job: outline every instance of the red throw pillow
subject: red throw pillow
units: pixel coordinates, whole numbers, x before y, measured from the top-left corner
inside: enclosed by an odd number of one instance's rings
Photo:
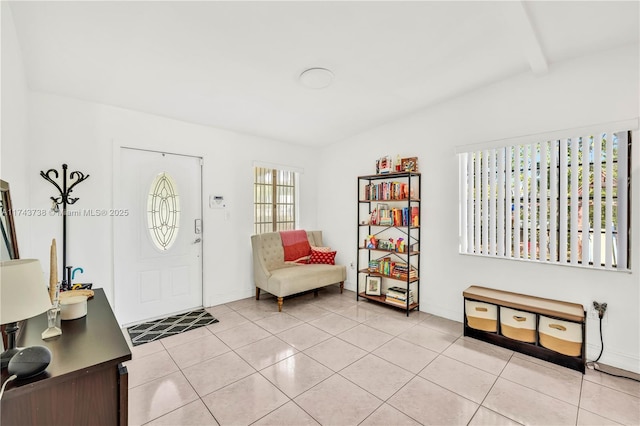
[[[284,252],[284,261],[296,261],[302,257],[310,255],[311,246],[308,240],[306,231],[302,230],[288,230],[280,232],[281,239]]]
[[[309,261],[310,264],[324,264],[335,265],[335,261],[336,251],[326,252],[317,251],[312,249],[311,254]]]
[[[330,252],[332,251],[330,247],[325,247],[311,246],[311,250],[314,250],[320,252]]]

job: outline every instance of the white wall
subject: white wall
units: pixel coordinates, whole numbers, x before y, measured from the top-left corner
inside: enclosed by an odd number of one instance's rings
[[[460,321],[463,317],[461,291],[473,284],[580,303],[587,307],[595,300],[608,303],[609,309],[603,326],[605,346],[602,362],[637,372],[640,364],[640,320],[639,311],[640,291],[640,172],[639,145],[636,131],[632,170],[632,273],[607,272],[533,263],[466,256],[458,254],[458,161],[453,151],[456,146],[638,117],[639,84],[638,45],[550,66],[549,74],[538,77],[527,74],[482,89],[406,118],[382,126],[325,149],[318,184],[319,226],[332,238],[341,237],[337,247],[339,261],[348,263],[357,257],[356,213],[356,176],[375,173],[375,159],[384,155],[418,156],[422,177],[421,310]],[[600,348],[597,321],[589,320],[587,326],[588,359],[596,358]],[[350,268],[347,286],[355,290],[356,272]]]
[[[127,208],[113,205],[114,168],[120,146],[124,146],[192,155],[203,157],[204,228],[203,245],[205,306],[213,305],[251,296],[254,292],[251,263],[250,236],[253,232],[253,161],[275,163],[303,169],[300,181],[301,228],[316,228],[316,149],[248,136],[122,109],[32,91],[29,97],[29,134],[32,152],[27,168],[31,189],[28,207],[36,209],[50,209],[49,197],[56,194],[55,188],[39,176],[39,172],[52,168],[60,170],[63,163],[67,163],[70,171],[78,170],[91,176],[75,188],[73,194],[80,200],[72,207],[77,210],[91,209]],[[68,265],[83,267],[84,273],[79,279],[103,288],[113,302],[113,223],[119,218],[89,217],[68,217]],[[31,245],[33,249],[29,255],[39,258],[47,265],[51,238],[57,238],[59,260],[61,265],[62,218],[46,216],[32,220]],[[224,195],[230,217],[226,221],[223,210],[208,209],[208,194]]]
[[[0,10],[1,16],[1,77],[0,90],[1,106],[0,169],[0,178],[10,183],[11,195],[14,207],[24,205],[28,198],[28,182],[26,169],[28,140],[27,135],[28,112],[27,97],[28,92],[20,49],[18,44],[10,7],[7,2],[1,2]],[[29,251],[28,241],[29,231],[29,220],[27,216],[21,215],[16,215],[16,231],[18,238],[18,246],[23,258]]]
[[[203,157],[204,232],[203,245],[204,305],[214,305],[254,295],[251,263],[250,236],[253,232],[253,161],[294,167],[302,172],[300,176],[300,228],[312,229],[317,227],[317,198],[315,193],[318,150],[177,121],[147,114],[43,93],[32,92],[28,89],[20,50],[10,9],[6,2],[2,2],[2,135],[0,177],[10,182],[15,208],[47,213],[44,217],[17,216],[17,228],[21,258],[33,257],[41,260],[44,271],[48,271],[51,239],[57,239],[59,271],[62,264],[62,217],[49,215],[50,197],[58,194],[56,189],[38,175],[51,168],[61,171],[62,163],[69,164],[69,172],[77,170],[91,176],[77,186],[72,195],[79,198],[73,209],[92,209],[127,208],[113,205],[114,171],[120,146],[180,153]],[[84,270],[81,280],[103,288],[111,302],[116,288],[113,279],[113,221],[118,218],[86,217],[68,217],[68,263],[74,267],[81,266]],[[224,195],[229,216],[227,221],[222,210],[213,210],[206,207],[209,194]]]
[[[423,177],[422,200],[422,310],[460,321],[463,317],[461,291],[472,283],[590,305],[592,300],[607,301],[610,307],[604,324],[605,346],[602,362],[638,372],[640,361],[640,320],[638,309],[640,298],[640,163],[637,142],[633,151],[632,181],[632,274],[625,274],[458,255],[457,162],[453,146],[638,117],[638,45],[560,64],[552,64],[548,74],[538,77],[525,75],[490,86],[407,118],[385,125],[321,151],[242,135],[107,106],[40,93],[29,93],[9,8],[2,1],[2,135],[0,176],[11,183],[16,208],[49,209],[53,187],[38,176],[39,171],[60,167],[63,162],[92,176],[75,190],[81,208],[111,208],[113,199],[113,153],[119,145],[186,153],[205,157],[203,194],[224,194],[230,207],[231,219],[225,222],[219,211],[205,209],[204,270],[207,304],[215,304],[250,296],[253,292],[249,236],[252,232],[252,160],[296,166],[305,170],[301,180],[301,227],[324,229],[326,243],[338,250],[338,262],[347,263],[356,259],[356,175],[374,173],[374,160],[383,155],[418,156]],[[112,300],[114,288],[112,269],[112,219],[82,217],[69,219],[70,264],[85,268],[83,279],[103,288]],[[22,257],[38,257],[46,268],[51,237],[61,241],[61,219],[57,217],[17,218]],[[593,359],[599,350],[597,322],[588,321],[588,356]],[[355,290],[355,271],[350,268],[347,286]]]

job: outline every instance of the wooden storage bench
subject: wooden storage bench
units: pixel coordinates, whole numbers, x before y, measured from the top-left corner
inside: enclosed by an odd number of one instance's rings
[[[494,344],[579,371],[584,374],[586,358],[585,349],[586,325],[583,305],[537,297],[477,286],[472,286],[463,291],[465,316],[464,325],[464,335]]]

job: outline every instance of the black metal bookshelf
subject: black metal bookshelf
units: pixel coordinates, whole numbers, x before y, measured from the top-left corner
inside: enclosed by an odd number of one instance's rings
[[[408,317],[411,310],[419,310],[420,298],[420,226],[421,204],[420,198],[421,174],[417,172],[397,172],[393,173],[359,176],[357,188],[358,209],[357,226],[358,244],[357,267],[357,300],[363,298],[369,301],[404,310]],[[367,277],[378,277],[380,281],[380,294],[369,294],[366,289]],[[406,300],[398,304],[398,299],[386,296],[390,287],[400,287],[406,291]],[[390,222],[380,223],[379,207],[386,205],[392,214]],[[380,266],[372,268],[376,261],[382,261],[386,270],[379,270]],[[374,246],[369,246],[371,236],[379,242]],[[401,238],[405,245],[396,243]],[[396,241],[395,246],[391,246],[390,240]],[[385,243],[381,246],[377,245],[381,242]]]

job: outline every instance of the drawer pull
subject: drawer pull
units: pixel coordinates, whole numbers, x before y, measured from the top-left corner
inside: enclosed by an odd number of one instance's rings
[[[549,327],[555,329],[562,331],[566,331],[567,330],[566,327],[563,326],[559,324],[549,324]]]
[[[515,321],[522,322],[526,321],[526,317],[519,316],[515,316],[514,314],[513,318]]]
[[[487,308],[483,307],[475,307],[475,310],[481,312],[487,312],[488,310]]]

